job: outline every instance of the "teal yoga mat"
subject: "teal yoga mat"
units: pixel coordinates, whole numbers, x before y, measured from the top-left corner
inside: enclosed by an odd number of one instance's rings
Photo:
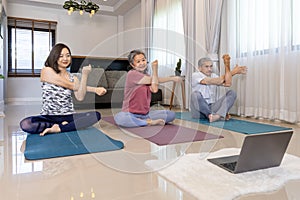
[[[57,134],[48,134],[44,136],[39,136],[39,134],[29,134],[26,139],[26,146],[25,150],[24,155],[27,160],[34,160],[50,158],[67,156],[100,152],[110,151],[122,149],[124,145],[121,141],[115,140],[106,135],[98,129],[93,127],[89,127],[89,128],[76,131],[68,132],[64,132]]]
[[[198,119],[192,118],[191,113],[189,112],[177,112],[176,114],[176,118],[178,119],[195,122],[206,125],[233,131],[245,134],[254,134],[279,131],[290,130],[292,129],[290,128],[284,127],[271,125],[267,124],[252,122],[241,120],[235,119],[231,119],[227,121],[218,121],[210,123],[208,120],[204,119]]]

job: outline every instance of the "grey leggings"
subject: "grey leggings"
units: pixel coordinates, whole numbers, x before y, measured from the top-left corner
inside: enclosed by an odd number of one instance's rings
[[[199,118],[203,119],[207,118],[211,114],[217,114],[225,118],[226,115],[229,111],[233,105],[236,99],[236,93],[232,90],[230,90],[226,92],[227,93],[215,102],[216,103],[208,104],[207,102],[199,91],[194,91],[191,96],[191,109],[192,117],[195,118]]]
[[[167,110],[152,110],[154,111],[150,111],[148,114],[142,115],[144,114],[136,114],[128,112],[121,112],[117,113],[114,117],[115,122],[120,126],[125,127],[136,127],[147,126],[147,124],[146,120],[149,119],[155,120],[157,119],[161,119],[165,120],[166,123],[172,122],[175,118],[175,112]]]

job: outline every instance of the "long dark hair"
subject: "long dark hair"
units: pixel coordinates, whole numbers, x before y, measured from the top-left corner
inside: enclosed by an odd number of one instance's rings
[[[58,63],[57,62],[60,57],[60,55],[62,51],[62,49],[67,48],[71,56],[71,53],[70,48],[66,45],[62,43],[59,43],[55,45],[50,52],[45,62],[45,66],[53,68],[55,72],[60,73],[60,71],[58,67]],[[70,62],[70,65],[68,67],[72,64]]]

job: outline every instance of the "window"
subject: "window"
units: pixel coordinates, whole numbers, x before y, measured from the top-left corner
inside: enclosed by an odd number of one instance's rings
[[[182,4],[181,0],[155,0],[155,9],[153,21],[153,37],[151,53],[152,58],[149,59],[149,61],[157,59],[160,67],[158,67],[158,74],[161,76],[169,76],[175,75],[175,71],[176,65],[180,57],[185,63],[185,46],[182,9]],[[162,89],[164,96],[163,103],[169,103],[171,98],[171,94],[172,82],[161,84],[160,88]],[[175,93],[180,92],[179,87],[177,87]],[[184,64],[181,69],[184,73]],[[179,99],[176,100],[179,101]],[[178,104],[178,102],[175,103]]]
[[[40,71],[44,65],[44,63],[51,49],[55,43],[55,38],[56,22],[50,21],[28,19],[20,18],[8,17],[8,76],[12,77],[13,76],[17,77],[19,76],[23,77],[26,76],[35,77],[40,75]]]
[[[157,0],[155,6],[155,10],[153,22],[153,40],[152,59],[158,59],[160,65],[164,65],[164,68],[159,68],[159,73],[165,76],[170,75],[174,75],[174,70],[177,62],[179,58],[184,58],[185,56],[184,32],[183,28],[182,7],[180,0]]]
[[[238,55],[243,57],[248,55],[250,52],[253,56],[269,54],[273,51],[278,53],[281,47],[285,47],[286,49],[299,50],[300,48],[300,23],[296,20],[300,18],[300,13],[297,9],[300,5],[300,0],[263,0],[265,1],[257,0],[246,0],[244,1],[236,1],[236,23],[237,43],[239,44]]]

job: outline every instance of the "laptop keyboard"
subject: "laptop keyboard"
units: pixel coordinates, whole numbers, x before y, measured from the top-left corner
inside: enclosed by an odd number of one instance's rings
[[[232,162],[230,163],[221,163],[221,165],[228,169],[231,169],[229,170],[234,171],[236,166],[237,162]]]

